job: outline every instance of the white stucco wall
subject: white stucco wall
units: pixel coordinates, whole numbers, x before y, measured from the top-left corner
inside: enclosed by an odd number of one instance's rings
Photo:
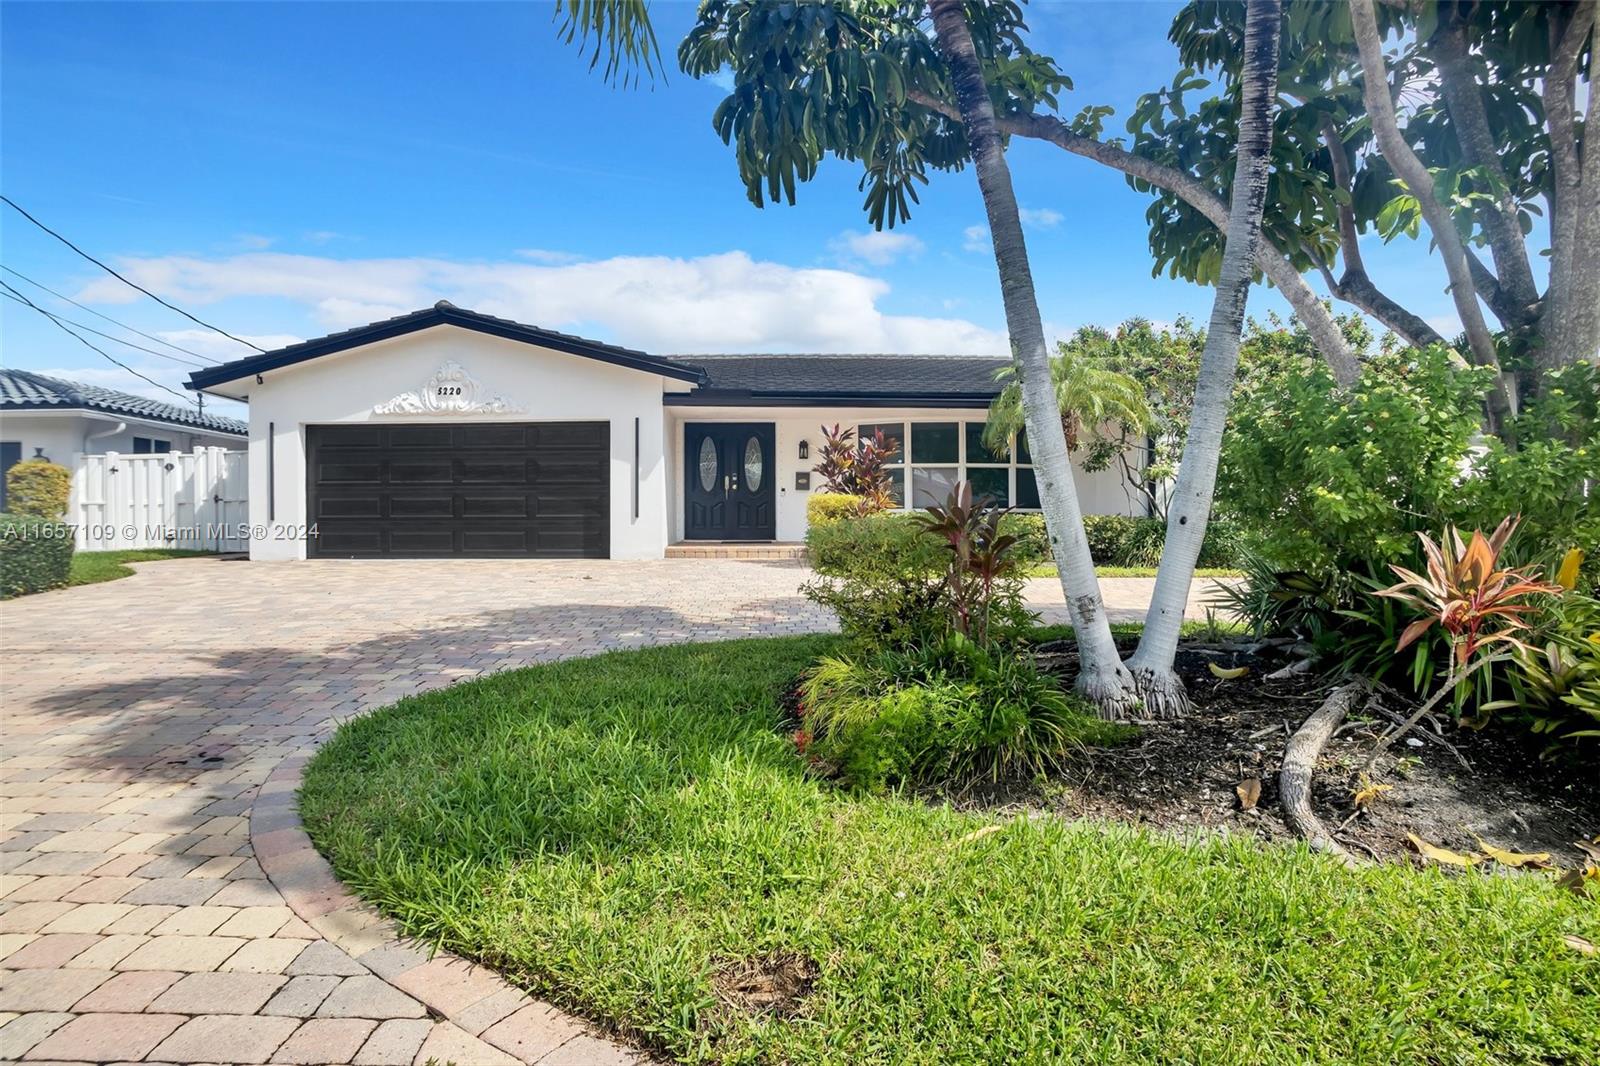
[[[397,423],[473,421],[608,421],[611,427],[610,550],[612,558],[660,558],[667,544],[666,465],[663,449],[662,377],[451,326],[440,326],[264,374],[263,383],[249,385],[250,439],[250,512],[252,525],[267,529],[267,537],[252,540],[252,559],[303,559],[307,548],[297,531],[306,524],[306,425],[374,421]],[[485,388],[524,410],[505,414],[374,415],[373,407],[424,385],[446,361],[454,360]],[[640,456],[637,472],[634,466],[634,418],[640,419]],[[639,516],[633,517],[633,482],[639,477]],[[269,461],[268,425],[273,427]]]
[[[852,428],[861,424],[900,421],[983,422],[985,412],[981,409],[880,408],[820,408],[671,407],[666,421],[671,493],[671,539],[675,542],[684,538],[684,424],[692,422],[773,422],[776,430],[776,468],[777,472],[776,537],[778,541],[802,541],[806,531],[806,505],[810,492],[820,489],[819,479],[813,474],[811,490],[797,490],[795,474],[815,468],[823,436],[821,427],[838,424]],[[1141,501],[1132,498],[1115,469],[1089,473],[1075,462],[1074,475],[1081,506],[1086,514],[1143,514]],[[810,445],[810,457],[803,461],[798,456],[798,445],[803,439]]]
[[[22,442],[22,458],[32,458],[41,447],[45,456],[61,465],[71,467],[79,454],[131,453],[135,436],[170,442],[173,451],[191,451],[196,447],[221,447],[241,451],[247,442],[238,437],[186,430],[181,427],[97,413],[87,415],[70,411],[0,412],[0,440]],[[120,422],[127,428],[107,436],[92,436],[116,428]]]

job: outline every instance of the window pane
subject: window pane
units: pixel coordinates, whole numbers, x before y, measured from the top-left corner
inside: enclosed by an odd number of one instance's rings
[[[743,467],[747,490],[753,493],[760,490],[764,471],[763,451],[760,441],[753,435],[748,438],[744,454]]]
[[[1004,468],[973,468],[968,470],[968,478],[971,482],[974,501],[986,496],[991,502],[1003,506],[1008,505],[1008,470]]]
[[[1018,468],[1016,474],[1017,492],[1015,506],[1026,509],[1038,509],[1040,505],[1037,486],[1034,471],[1030,468]]]
[[[1016,453],[1016,462],[1024,464],[1031,464],[1031,455],[1028,448],[1025,430],[1018,432],[1015,449]]]
[[[944,504],[959,479],[958,467],[914,467],[913,472],[913,507],[920,508]]]
[[[947,422],[943,423],[913,423],[912,428],[912,463],[954,463],[958,461],[958,446],[959,434],[958,423]]]
[[[901,467],[891,467],[888,471],[892,484],[891,495],[894,507],[899,508],[904,506],[905,494],[904,488],[905,484],[905,469]]]
[[[966,461],[970,464],[1006,463],[1008,459],[1003,447],[998,455],[982,444],[982,439],[985,423],[976,423],[970,422],[965,424],[966,448]]]
[[[135,436],[133,439],[133,454],[147,454],[152,452],[152,439]]]
[[[171,441],[153,441],[153,449],[155,453],[170,453],[171,449]]]
[[[900,422],[889,423],[861,424],[858,428],[858,439],[862,441],[872,440],[876,432],[882,431],[885,447],[893,449],[892,461],[905,462],[904,445],[904,423]]]

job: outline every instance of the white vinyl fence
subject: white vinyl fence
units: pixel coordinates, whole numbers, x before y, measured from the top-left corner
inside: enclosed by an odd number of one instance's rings
[[[73,478],[71,520],[77,525],[76,544],[79,550],[115,550],[141,548],[174,548],[230,552],[247,550],[247,452],[212,447],[196,449],[193,453],[120,454],[80,455]]]

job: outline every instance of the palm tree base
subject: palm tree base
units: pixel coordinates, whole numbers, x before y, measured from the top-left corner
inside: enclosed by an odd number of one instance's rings
[[[1112,721],[1122,721],[1132,716],[1140,708],[1140,700],[1136,690],[1134,678],[1120,662],[1113,662],[1100,667],[1084,664],[1077,677],[1074,688],[1076,694],[1094,705],[1100,717]]]
[[[1134,689],[1142,701],[1146,718],[1167,719],[1185,717],[1191,712],[1192,706],[1182,679],[1169,667],[1160,669],[1138,662],[1136,656],[1127,664],[1132,676]]]

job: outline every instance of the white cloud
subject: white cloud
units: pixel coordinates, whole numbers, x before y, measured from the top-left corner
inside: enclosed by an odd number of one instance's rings
[[[202,356],[226,361],[243,357],[255,353],[247,346],[241,345],[213,331],[197,328],[172,330],[158,330],[153,334],[188,352]],[[236,332],[235,335],[265,350],[272,350],[300,342],[304,338],[288,333],[253,334]]]
[[[659,353],[706,351],[769,351],[1003,353],[1009,349],[1004,334],[963,319],[893,315],[878,306],[891,290],[884,280],[848,270],[792,267],[737,251],[691,258],[628,256],[556,265],[508,261],[468,262],[433,258],[347,259],[277,253],[244,254],[214,259],[183,256],[124,259],[118,265],[130,278],[191,310],[235,298],[279,298],[308,309],[320,327],[336,330],[419,309],[445,297],[460,306],[551,328],[581,333]],[[124,302],[127,289],[116,282],[94,281],[74,295],[86,303]]]
[[[236,241],[239,247],[250,250],[265,250],[277,242],[275,237],[247,233],[236,236]]]
[[[302,234],[302,239],[307,243],[314,245],[323,245],[335,240],[348,239],[347,235],[329,230],[313,230]]]
[[[1047,208],[1019,208],[1019,220],[1026,226],[1036,228],[1052,228],[1064,221],[1064,215],[1060,212]],[[993,248],[989,228],[985,223],[966,227],[963,231],[963,250],[974,253],[992,253]]]
[[[562,265],[580,261],[583,257],[575,253],[546,249],[529,248],[515,250],[516,255],[534,262],[550,265]]]
[[[1464,331],[1459,317],[1453,313],[1425,317],[1426,323],[1448,341],[1458,336]]]
[[[859,261],[876,266],[885,266],[904,256],[919,254],[925,247],[921,240],[909,234],[886,231],[845,231],[829,242],[829,248],[842,263],[847,264]]]

